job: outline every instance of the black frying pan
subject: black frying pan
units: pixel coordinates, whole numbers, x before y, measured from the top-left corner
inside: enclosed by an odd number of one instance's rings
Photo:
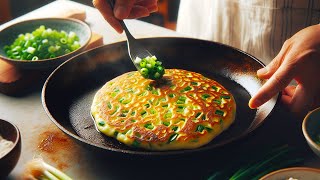
[[[109,80],[124,73],[135,69],[128,55],[126,43],[122,42],[104,46],[85,52],[77,56],[72,58],[57,68],[49,77],[44,85],[42,93],[42,101],[45,111],[53,122],[64,132],[77,140],[81,143],[98,150],[107,153],[119,153],[129,155],[170,155],[185,154],[210,150],[217,148],[235,141],[247,135],[258,127],[271,112],[275,105],[277,100],[277,95],[264,105],[256,110],[253,110],[248,107],[248,102],[251,97],[262,85],[264,81],[256,77],[256,71],[264,66],[259,60],[237,49],[218,43],[193,39],[181,38],[149,38],[140,41],[163,62],[166,68],[178,68],[198,72],[217,81],[227,88],[234,95],[237,105],[237,110],[235,122],[231,127],[205,146],[196,149],[188,150],[164,151],[150,151],[131,148],[109,137],[103,135],[96,130],[90,115],[90,107],[95,93],[99,89]]]

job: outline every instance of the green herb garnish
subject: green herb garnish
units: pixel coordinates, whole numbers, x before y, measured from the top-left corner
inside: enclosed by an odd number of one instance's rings
[[[161,61],[158,61],[156,57],[154,56],[148,56],[143,58],[137,57],[134,61],[134,62],[136,66],[139,70],[141,75],[145,78],[148,79],[157,80],[162,78],[165,72],[165,68],[163,66]]]
[[[179,134],[175,133],[171,135],[168,141],[168,143],[170,143],[174,141],[174,139],[175,141],[178,136],[178,135]]]
[[[202,97],[204,99],[206,99],[210,97],[210,95],[208,94],[203,94]]]
[[[191,85],[193,85],[197,86],[198,84],[198,82],[191,82]]]
[[[148,123],[143,126],[148,129],[153,129],[155,127],[150,123]]]
[[[216,109],[215,114],[222,116],[224,115],[224,111],[218,110],[217,111]]]
[[[104,126],[105,124],[105,122],[103,121],[99,121],[99,123],[97,123],[101,126]]]
[[[230,99],[230,96],[226,95],[222,95],[222,96],[219,97],[225,99]]]
[[[23,60],[28,60],[33,61],[45,59],[53,58],[67,54],[80,48],[79,38],[76,33],[71,31],[68,33],[64,31],[58,31],[54,29],[48,28],[42,25],[31,32],[19,35],[14,41],[11,45],[7,45],[3,48],[7,56],[12,59]]]
[[[197,132],[201,132],[206,128],[204,126],[200,124],[200,125],[197,126],[196,131]]]
[[[145,116],[147,112],[144,110],[139,114],[143,117]]]
[[[195,118],[197,118],[203,113],[199,112],[195,115]]]
[[[184,92],[192,90],[193,89],[189,86],[185,87],[182,91],[181,89],[181,92]]]
[[[139,147],[140,146],[140,142],[136,140],[134,140],[132,144],[133,147]]]
[[[170,122],[163,121],[165,122],[161,123],[166,126],[169,126],[170,124]]]
[[[179,126],[175,126],[171,129],[174,131],[177,131],[178,127]]]

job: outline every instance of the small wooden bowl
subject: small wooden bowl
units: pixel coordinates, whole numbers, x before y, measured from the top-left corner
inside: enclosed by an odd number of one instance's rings
[[[21,139],[20,132],[17,126],[7,121],[0,119],[0,135],[5,139],[13,142],[14,144],[10,151],[6,153],[3,157],[0,157],[0,179],[4,179],[13,169],[16,165],[20,156],[21,152]]]

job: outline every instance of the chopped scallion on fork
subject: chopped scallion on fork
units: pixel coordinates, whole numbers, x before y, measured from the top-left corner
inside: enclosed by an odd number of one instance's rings
[[[142,58],[137,57],[134,62],[135,64],[138,68],[142,76],[147,79],[157,80],[162,78],[165,72],[165,68],[163,66],[161,61],[158,61],[156,57],[154,56],[147,56],[147,57],[140,59]]]

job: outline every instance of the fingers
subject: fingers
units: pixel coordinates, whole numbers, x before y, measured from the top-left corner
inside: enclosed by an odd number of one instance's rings
[[[269,79],[250,100],[248,104],[250,108],[256,108],[260,106],[266,102],[279,92],[285,88],[290,82],[293,78],[293,74],[291,67],[288,63],[284,63],[286,58],[287,59],[291,59],[292,57],[290,51],[291,47],[291,43],[288,39],[284,44],[278,55],[264,68],[257,71],[257,73],[258,77],[262,78]]]
[[[139,18],[148,16],[151,15],[149,14],[158,10],[157,1],[158,0],[117,0],[115,3],[113,11],[106,0],[93,0],[93,5],[100,11],[104,18],[118,33],[122,33],[124,31],[123,30],[118,20]]]
[[[158,0],[117,0],[114,9],[114,14],[116,18],[121,20],[126,19],[130,19],[143,17],[151,15],[149,14],[158,10],[157,1]]]
[[[296,86],[287,86],[282,92],[281,101],[286,105],[289,107],[293,96],[295,92],[296,88]]]
[[[298,85],[291,100],[290,104],[290,108],[292,112],[301,114],[306,112],[311,108],[313,100],[313,93],[309,92],[308,91],[306,88],[301,85]]]
[[[250,100],[249,103],[249,107],[254,109],[260,106],[266,102],[283,89],[290,83],[293,78],[294,70],[296,69],[292,69],[288,64],[284,64],[279,67],[279,68],[271,77],[259,90]]]
[[[281,98],[282,102],[290,108],[292,112],[298,113],[300,114],[309,110],[319,107],[320,101],[320,97],[318,96],[319,92],[316,90],[314,90],[313,86],[308,84],[306,84],[301,88],[302,85],[298,85],[300,86],[296,92],[297,86],[287,86],[282,92],[282,96]],[[299,102],[301,98],[303,102]],[[304,89],[304,91],[300,90]],[[305,94],[300,94],[303,93]]]
[[[136,0],[136,2],[133,6],[127,19],[133,19],[138,18],[145,17],[150,15],[150,13],[155,12],[158,10],[157,0]]]
[[[140,6],[134,6],[131,11],[129,16],[126,18],[131,19],[145,17],[150,15],[149,10],[147,8]]]
[[[149,13],[156,12],[158,9],[157,0],[144,0],[137,2],[136,5],[142,6],[147,8],[149,12]]]
[[[123,31],[123,30],[118,20],[114,17],[113,12],[111,8],[107,2],[106,0],[93,0],[93,4],[100,12],[103,16],[106,21],[119,33],[122,33]]]
[[[133,0],[117,0],[115,3],[114,10],[114,14],[116,18],[121,20],[125,19],[129,16],[132,9],[134,5],[135,1]]]
[[[134,4],[146,7],[148,7],[152,6],[157,5],[157,0],[141,0],[137,2]]]
[[[289,107],[290,107],[290,105],[292,97],[284,94],[281,96],[281,100],[283,104]]]
[[[283,94],[286,95],[290,96],[291,98],[293,96],[296,89],[296,86],[289,85],[291,86],[287,86],[283,91]]]
[[[268,79],[275,73],[282,63],[286,54],[290,51],[291,47],[291,46],[288,40],[284,43],[284,44],[277,56],[264,68],[258,70],[257,73],[258,77],[265,79]]]
[[[148,7],[149,13],[157,12],[158,10],[158,6],[156,5],[154,6],[152,6]]]

